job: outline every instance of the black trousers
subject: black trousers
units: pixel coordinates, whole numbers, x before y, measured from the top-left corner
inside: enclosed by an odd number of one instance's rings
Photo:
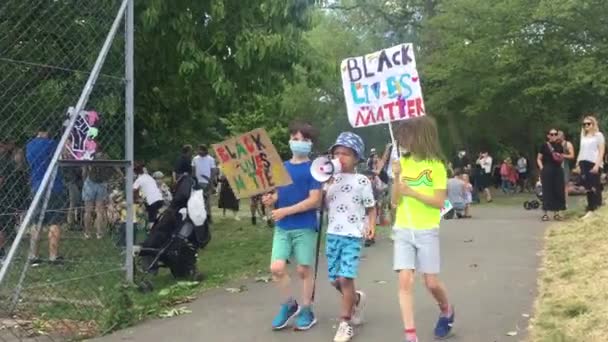
[[[601,170],[597,173],[591,173],[591,171],[595,165],[595,163],[587,161],[580,161],[579,164],[581,171],[582,181],[582,185],[585,187],[587,195],[587,211],[594,211],[602,205],[602,195],[601,174]]]

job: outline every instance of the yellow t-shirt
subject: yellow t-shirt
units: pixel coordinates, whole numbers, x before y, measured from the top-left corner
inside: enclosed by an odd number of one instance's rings
[[[418,161],[411,158],[401,158],[400,162],[401,166],[401,181],[406,182],[411,188],[420,193],[427,195],[432,195],[435,190],[445,190],[447,187],[447,172],[443,162],[436,160],[426,160]],[[395,227],[422,230],[434,229],[439,227],[440,219],[440,209],[435,207],[430,206],[414,198],[408,197],[401,197],[397,206]]]

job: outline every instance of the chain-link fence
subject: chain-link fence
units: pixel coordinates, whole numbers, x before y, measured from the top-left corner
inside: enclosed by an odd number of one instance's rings
[[[107,321],[107,307],[115,288],[126,278],[126,264],[126,207],[125,181],[129,163],[123,162],[133,157],[124,147],[132,144],[131,130],[125,124],[126,83],[125,60],[126,51],[124,18],[130,6],[123,0],[3,0],[0,4],[0,256],[3,266],[0,275],[0,341],[29,340],[58,340],[84,337],[98,334],[109,327]]]

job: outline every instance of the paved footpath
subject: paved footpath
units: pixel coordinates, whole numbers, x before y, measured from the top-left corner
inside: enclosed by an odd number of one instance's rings
[[[525,316],[531,313],[536,286],[536,277],[544,226],[538,218],[539,211],[525,211],[519,207],[490,206],[474,208],[475,219],[445,221],[441,226],[442,260],[442,278],[446,284],[457,313],[454,334],[448,341],[475,342],[520,341],[524,338],[528,320]],[[273,316],[278,308],[275,289],[272,284],[240,282],[230,285],[236,287],[245,284],[249,291],[232,295],[223,289],[210,291],[188,306],[193,313],[169,319],[148,321],[135,327],[95,340],[100,341],[208,341],[212,342],[333,341],[338,311],[338,295],[327,283],[324,263],[320,273],[315,310],[319,322],[312,330],[305,332],[284,331],[272,332],[269,327]],[[384,239],[371,248],[366,249],[357,285],[367,293],[366,323],[357,330],[354,341],[402,341],[402,327],[398,306],[396,277],[391,269],[392,257],[392,245],[390,240]],[[424,288],[421,279],[417,279],[415,292],[417,328],[421,342],[433,341],[432,332],[439,310]],[[515,331],[517,336],[511,337],[506,334]]]

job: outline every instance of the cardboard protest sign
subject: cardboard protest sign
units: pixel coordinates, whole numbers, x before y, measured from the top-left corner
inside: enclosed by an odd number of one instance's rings
[[[219,159],[222,170],[237,198],[246,198],[267,192],[277,187],[291,184],[292,180],[287,172],[279,155],[264,129],[260,128],[230,139],[218,144],[213,145],[214,152]]]
[[[363,127],[397,121],[425,115],[425,110],[419,76],[417,71],[413,44],[409,43],[395,46],[363,56],[344,59],[341,64],[341,70],[343,86],[349,121],[353,127]]]

